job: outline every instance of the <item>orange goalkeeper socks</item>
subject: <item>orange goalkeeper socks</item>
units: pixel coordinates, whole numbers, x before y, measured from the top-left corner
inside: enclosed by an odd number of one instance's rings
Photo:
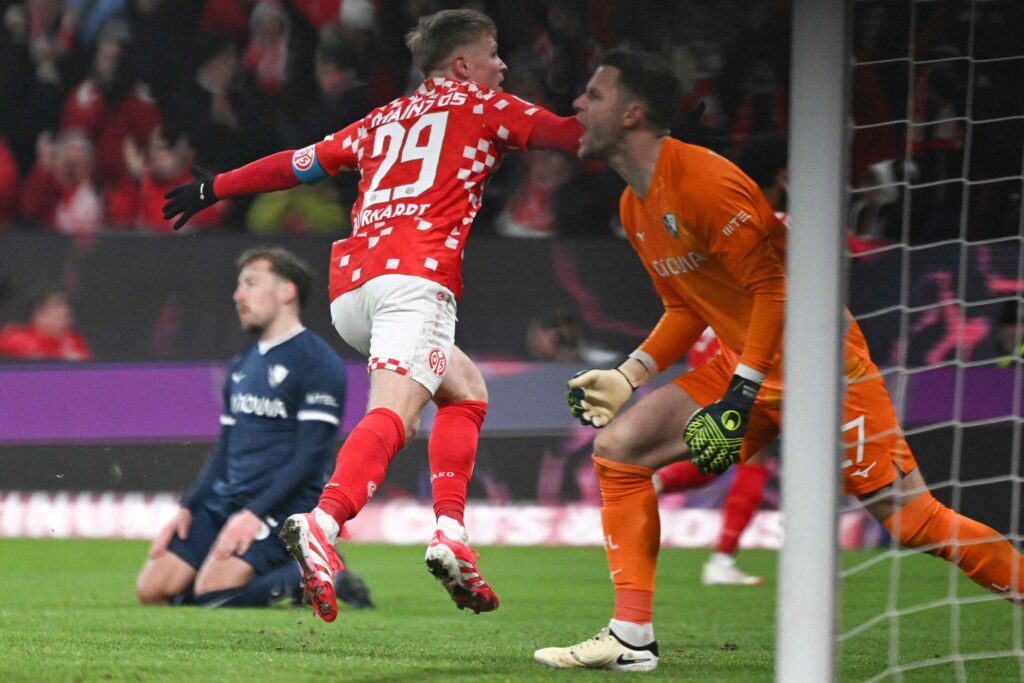
[[[616,597],[614,619],[636,623],[650,623],[652,619],[656,564],[660,543],[660,520],[655,493],[651,478],[653,472],[650,468],[620,463],[593,455],[595,469],[602,497],[602,517],[606,553]]]
[[[922,549],[926,552],[956,564],[967,577],[984,588],[998,593],[1023,590],[1021,555],[1006,538],[990,527],[959,514],[942,504],[926,491],[882,522],[886,529],[905,546]]]

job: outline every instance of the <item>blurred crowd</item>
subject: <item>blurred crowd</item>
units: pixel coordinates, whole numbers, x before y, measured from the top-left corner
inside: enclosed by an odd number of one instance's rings
[[[1020,228],[1022,158],[1024,151],[1024,35],[1017,28],[1024,24],[1024,3],[1015,0],[969,3],[950,1],[889,2],[873,0],[854,3],[851,117],[851,199],[848,223],[852,234],[866,247],[885,242],[929,243],[952,239],[982,240],[1018,236]]]
[[[489,13],[498,24],[500,53],[510,67],[504,89],[566,115],[604,50],[623,44],[661,53],[685,85],[675,135],[735,157],[757,135],[787,133],[791,6],[786,0],[487,0],[472,2],[411,0],[0,0],[0,228],[44,229],[84,236],[107,230],[170,233],[161,213],[164,192],[188,179],[193,163],[218,173],[278,150],[306,146],[420,84],[402,39],[420,16],[452,6],[471,6]],[[979,181],[1019,174],[1021,159],[998,153],[999,145],[1020,140],[1020,122],[974,126],[973,138],[964,119],[1022,115],[1022,60],[973,64],[964,59],[1024,55],[1019,27],[1024,19],[1020,2],[993,0],[967,11],[963,2],[855,2],[853,85],[850,230],[866,247],[888,240],[956,237],[965,224],[991,235],[1017,227],[1012,212],[1020,203],[1019,183]],[[475,230],[518,237],[615,235],[619,181],[604,168],[555,152],[513,155],[491,185]],[[190,222],[189,230],[346,234],[357,178],[349,176],[309,187],[216,205]],[[684,120],[698,101],[707,108],[698,125]],[[966,173],[981,184],[968,197],[958,180]],[[905,181],[928,185],[920,190],[905,190]],[[909,66],[908,55],[924,62]]]
[[[490,14],[498,23],[501,54],[510,67],[505,89],[567,115],[603,50],[624,43],[661,52],[683,77],[688,95],[679,108],[684,113],[699,99],[707,105],[706,126],[724,132],[733,147],[760,130],[785,130],[789,11],[786,2],[702,1],[552,0],[500,0],[465,3],[430,0],[25,0],[0,2],[0,225],[89,235],[103,229],[163,233],[171,231],[160,212],[165,190],[188,179],[193,163],[216,172],[236,167],[273,151],[307,145],[419,84],[402,39],[420,16],[451,6],[473,6]],[[477,229],[515,236],[612,235],[619,183],[603,169],[553,151],[515,157],[493,182]],[[257,232],[346,233],[357,179],[352,177],[216,207],[192,222],[192,230],[229,229]]]

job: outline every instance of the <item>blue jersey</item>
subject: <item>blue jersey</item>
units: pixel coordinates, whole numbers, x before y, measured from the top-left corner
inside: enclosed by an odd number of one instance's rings
[[[190,508],[201,502],[226,513],[245,508],[260,517],[270,516],[279,520],[290,514],[313,509],[325,482],[326,472],[342,415],[345,393],[345,371],[342,361],[327,343],[313,333],[302,328],[293,335],[273,343],[261,342],[231,361],[224,388],[220,441],[198,481],[182,504]]]

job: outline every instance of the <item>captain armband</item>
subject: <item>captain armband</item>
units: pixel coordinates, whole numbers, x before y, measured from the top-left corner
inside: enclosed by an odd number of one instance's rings
[[[313,144],[297,150],[293,153],[291,161],[291,168],[296,178],[303,184],[314,184],[319,182],[328,176],[326,172],[322,167],[316,157],[315,149],[316,145]]]

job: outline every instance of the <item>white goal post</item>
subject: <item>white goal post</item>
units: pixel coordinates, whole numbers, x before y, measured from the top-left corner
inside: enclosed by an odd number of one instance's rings
[[[845,127],[848,62],[846,4],[843,0],[795,0],[793,14],[789,175],[791,227],[787,246],[787,298],[784,379],[787,390],[783,410],[782,460],[785,470],[781,488],[785,541],[780,557],[778,593],[776,681],[823,683],[835,680],[837,565],[838,433],[841,399],[841,335],[844,276],[842,243],[844,232],[846,161]]]

